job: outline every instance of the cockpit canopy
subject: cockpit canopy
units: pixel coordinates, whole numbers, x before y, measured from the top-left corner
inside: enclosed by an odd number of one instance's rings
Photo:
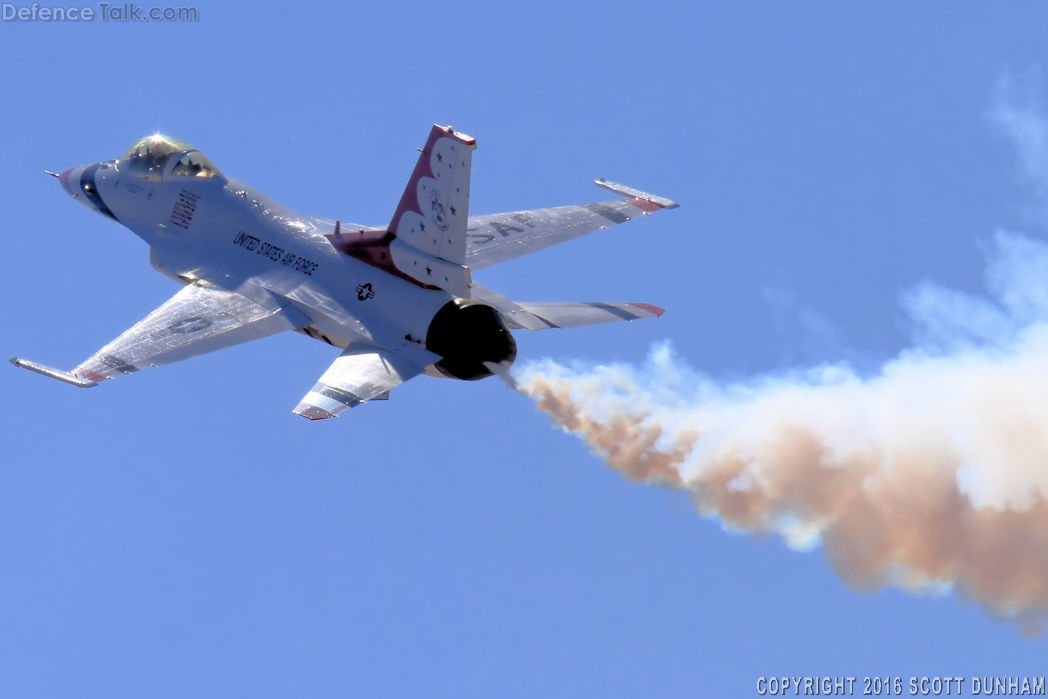
[[[189,144],[162,134],[155,134],[141,139],[130,147],[117,162],[118,169],[131,175],[148,179],[163,179],[183,177],[210,178],[221,173],[206,156]]]

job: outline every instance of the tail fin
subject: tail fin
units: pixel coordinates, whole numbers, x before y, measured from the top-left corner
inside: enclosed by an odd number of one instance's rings
[[[390,223],[386,229],[362,229],[344,232],[337,221],[334,233],[326,236],[334,247],[344,253],[425,287],[442,289],[461,298],[470,298],[471,271],[465,264],[471,158],[476,140],[449,127],[434,125]]]
[[[469,297],[470,274],[465,266],[471,160],[472,152],[476,145],[475,139],[446,127],[434,125],[388,228],[395,238],[390,245],[391,259],[400,271],[425,284],[431,284],[462,297]]]
[[[388,228],[399,238],[413,247],[439,258],[461,265],[465,263],[466,239],[472,150],[476,147],[475,139],[446,127],[434,125]]]

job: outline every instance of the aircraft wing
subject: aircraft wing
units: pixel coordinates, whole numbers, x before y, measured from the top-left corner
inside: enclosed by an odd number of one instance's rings
[[[70,372],[63,371],[21,358],[11,359],[14,364],[63,381],[83,387],[91,387],[101,381],[147,368],[163,365],[288,330],[306,327],[310,320],[294,309],[282,307],[273,296],[261,289],[241,289],[250,295],[194,285],[189,285],[180,290],[175,296]]]
[[[428,365],[440,360],[440,356],[410,343],[405,343],[394,350],[368,344],[352,344],[339,356],[292,412],[312,420],[326,419],[337,416],[348,409],[370,400],[387,399],[389,390],[422,373]]]
[[[604,180],[595,180],[597,185],[627,197],[620,200],[469,217],[465,264],[471,269],[479,269],[549,247],[659,210],[676,208],[678,204],[668,199]]]

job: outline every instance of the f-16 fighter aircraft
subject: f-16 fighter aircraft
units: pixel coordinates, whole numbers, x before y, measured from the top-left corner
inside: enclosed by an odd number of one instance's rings
[[[255,190],[222,174],[203,153],[188,144],[159,133],[140,140],[118,159],[77,167],[54,175],[73,198],[130,229],[150,246],[152,267],[184,286],[176,295],[70,372],[17,357],[12,363],[77,386],[91,387],[102,381],[289,330],[297,331],[343,350],[293,411],[312,420],[334,417],[363,402],[388,398],[389,390],[421,373],[472,381],[507,370],[516,357],[516,344],[510,330],[568,327],[662,315],[662,309],[641,303],[516,303],[473,282],[470,272],[678,204],[670,200],[603,180],[595,182],[623,198],[599,203],[477,216],[468,214],[473,138],[449,128],[434,125],[389,225],[377,228],[298,215]]]

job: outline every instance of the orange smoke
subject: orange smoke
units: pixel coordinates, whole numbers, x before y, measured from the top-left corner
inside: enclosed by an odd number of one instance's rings
[[[1028,321],[981,347],[961,343],[937,354],[912,349],[866,378],[838,365],[742,385],[722,386],[687,369],[666,346],[656,349],[645,367],[564,365],[546,360],[514,371],[515,389],[534,399],[555,424],[581,437],[591,449],[627,478],[687,491],[699,511],[744,532],[777,533],[794,549],[822,545],[837,572],[848,584],[868,590],[887,585],[918,591],[954,590],[982,604],[994,616],[1019,620],[1028,631],[1039,625],[1048,607],[1048,325]],[[998,239],[1004,253],[1030,243],[1024,239]]]

